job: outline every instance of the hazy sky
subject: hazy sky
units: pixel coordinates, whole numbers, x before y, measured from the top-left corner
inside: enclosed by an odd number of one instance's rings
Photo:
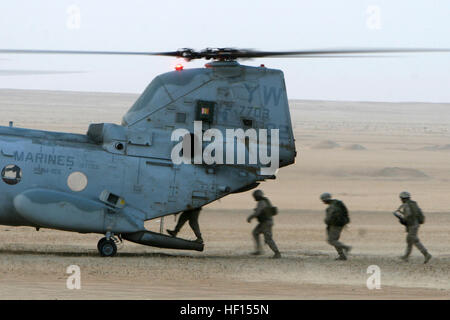
[[[165,51],[185,47],[200,49],[206,47],[238,47],[268,50],[281,50],[347,47],[433,47],[450,48],[450,0],[389,0],[367,1],[363,0],[253,1],[156,1],[130,0],[126,1],[82,0],[75,1],[57,0],[16,0],[0,2],[0,48],[153,51]],[[285,74],[289,98],[301,99],[450,102],[450,53],[444,54],[409,54],[398,58],[332,59],[279,59],[267,58],[241,62],[252,65],[263,63],[268,67],[283,69]],[[173,70],[175,59],[162,57],[18,55],[0,55],[0,88],[16,88],[123,92],[141,92],[157,74]],[[44,70],[81,72],[70,74],[8,75],[7,70]],[[190,62],[186,67],[202,67],[204,62]]]

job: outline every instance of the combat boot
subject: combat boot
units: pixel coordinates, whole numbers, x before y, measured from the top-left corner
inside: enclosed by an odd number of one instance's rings
[[[427,264],[432,257],[432,255],[428,253],[425,255],[424,265],[425,264]]]
[[[202,238],[198,238],[194,241],[201,244],[205,243],[204,242]]]
[[[282,257],[281,256],[280,252],[276,252],[272,258],[274,259],[278,259]]]
[[[409,258],[408,256],[404,255],[405,256],[401,256],[400,259],[405,262],[408,262]]]
[[[167,233],[173,237],[176,237],[177,233],[175,230],[171,230],[167,229],[167,231],[166,229]]]
[[[334,260],[338,261],[346,261],[347,259],[347,257],[343,255],[341,256],[340,256]]]

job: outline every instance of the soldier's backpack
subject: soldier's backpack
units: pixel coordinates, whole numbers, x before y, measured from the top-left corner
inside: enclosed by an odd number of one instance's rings
[[[271,218],[273,216],[277,215],[278,211],[277,207],[272,206],[271,202],[266,198],[264,200],[266,201],[267,205],[264,209],[264,215],[269,218]]]
[[[411,201],[413,200],[409,201],[409,205],[411,206],[411,209],[414,213],[417,219],[417,222],[420,224],[424,224],[425,222],[425,217],[422,211],[415,201]]]
[[[347,208],[346,207],[342,201],[336,200],[335,205],[337,206],[338,210],[333,220],[334,220],[334,225],[339,226],[344,226],[351,222],[350,221],[350,220]]]

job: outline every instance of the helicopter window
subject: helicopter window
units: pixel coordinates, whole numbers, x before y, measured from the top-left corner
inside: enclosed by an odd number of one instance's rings
[[[22,177],[22,172],[21,168],[16,165],[6,165],[2,170],[1,175],[4,182],[10,185],[14,185],[20,182]]]
[[[118,202],[119,198],[120,197],[114,194],[110,193],[107,199],[107,202],[112,203],[114,204]]]
[[[184,113],[176,113],[176,122],[179,123],[185,123],[186,121],[186,114]]]
[[[242,119],[242,122],[245,127],[252,127],[253,125],[253,120],[251,119]]]
[[[211,123],[213,122],[214,114],[214,108],[216,103],[211,101],[205,101],[199,100],[198,102],[197,100],[196,116],[196,120],[199,121],[203,121]]]
[[[68,187],[73,191],[75,192],[79,192],[85,189],[88,183],[88,181],[87,177],[84,173],[77,171],[76,172],[72,172],[68,177],[67,182]]]

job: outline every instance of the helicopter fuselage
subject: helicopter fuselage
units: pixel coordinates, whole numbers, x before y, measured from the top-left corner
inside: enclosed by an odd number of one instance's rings
[[[0,127],[0,167],[3,181],[0,181],[0,225],[41,227],[86,233],[134,234],[145,231],[144,221],[200,207],[232,193],[247,191],[257,186],[260,182],[275,176],[261,174],[261,165],[245,163],[187,163],[175,164],[172,158],[174,146],[181,142],[173,140],[173,132],[178,129],[186,130],[195,141],[200,138],[200,150],[206,148],[202,133],[213,128],[226,135],[226,129],[243,129],[268,130],[272,145],[275,135],[270,134],[270,129],[277,130],[276,148],[279,155],[276,166],[281,167],[294,163],[296,154],[283,75],[281,71],[262,68],[249,67],[228,63],[219,64],[203,69],[195,69],[172,72],[157,77],[124,117],[122,124],[92,124],[86,135],[43,131],[10,127]],[[195,123],[204,125],[200,132],[195,132]],[[245,152],[249,157],[249,147],[247,142]]]

